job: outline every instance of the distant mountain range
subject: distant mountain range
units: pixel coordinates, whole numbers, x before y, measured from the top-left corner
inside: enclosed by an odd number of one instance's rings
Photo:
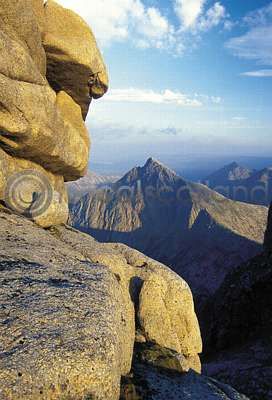
[[[227,165],[208,176],[202,183],[221,194],[233,200],[262,205],[270,205],[272,198],[272,167],[266,168],[259,171],[249,169],[239,165],[235,162],[231,163],[232,164]]]
[[[116,181],[120,178],[120,176],[112,175],[102,175],[89,171],[88,170],[86,176],[74,182],[70,182],[66,184],[68,189],[69,201],[70,203],[74,203],[78,201],[81,197],[93,190],[103,187],[107,186]]]
[[[143,167],[135,167],[108,189],[103,189],[92,191],[84,196],[75,204],[71,205],[70,222],[73,226],[92,235],[99,240],[106,242],[121,242],[127,244],[168,265],[188,281],[194,292],[198,305],[202,305],[208,297],[216,291],[229,271],[234,269],[237,265],[259,253],[262,249],[263,238],[267,220],[267,207],[251,205],[230,200],[201,184],[187,182],[173,171],[154,159],[150,158]]]

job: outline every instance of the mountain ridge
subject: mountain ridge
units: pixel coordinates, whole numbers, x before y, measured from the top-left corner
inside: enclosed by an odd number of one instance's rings
[[[237,265],[261,252],[268,211],[266,207],[236,202],[226,198],[202,184],[187,182],[170,169],[153,159],[149,159],[143,167],[135,167],[126,174],[108,190],[99,190],[86,195],[75,205],[70,210],[70,223],[78,229],[91,234],[99,240],[109,242],[122,242],[141,251],[154,258],[171,266],[174,271],[185,277],[191,286],[196,297],[204,299],[216,290],[228,272]]]
[[[272,199],[272,167],[267,167],[260,170],[251,170],[241,166],[234,162],[234,163],[227,165],[211,174],[205,179],[202,182],[203,184],[233,200],[253,204],[269,206]]]

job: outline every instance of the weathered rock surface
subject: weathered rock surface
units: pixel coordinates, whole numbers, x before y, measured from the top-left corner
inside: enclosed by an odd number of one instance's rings
[[[71,96],[77,104],[81,106],[83,118],[85,119],[87,114],[92,97],[97,98],[101,97],[108,90],[108,80],[107,71],[96,43],[94,36],[89,27],[80,17],[71,10],[65,9],[52,0],[48,0],[45,6],[45,26],[43,43],[46,51],[47,59],[47,79],[56,92],[63,90]],[[88,83],[92,76],[96,76],[96,73],[99,79],[92,85],[90,97],[90,90]]]
[[[5,151],[14,156],[28,159],[41,165],[50,172],[65,176],[65,180],[72,180],[84,175],[88,161],[89,149],[87,131],[78,112],[79,107],[64,91],[57,94],[44,82],[39,84],[24,81],[18,76],[12,78],[0,74],[0,96],[1,100],[0,117],[0,145]],[[68,120],[64,117],[73,114]]]
[[[92,262],[107,265],[118,278],[123,291],[123,296],[127,299],[126,303],[130,306],[131,298],[135,306],[136,314],[136,327],[141,330],[146,340],[156,343],[162,347],[167,347],[176,351],[186,357],[190,367],[198,371],[201,369],[198,354],[202,352],[202,342],[198,323],[195,313],[193,299],[190,288],[186,282],[165,266],[122,244],[104,244],[96,242],[93,238],[70,228],[56,227],[57,234],[60,239],[74,248],[86,257]],[[150,293],[151,298],[146,298],[146,287],[152,280],[161,282],[164,290]],[[165,300],[165,304],[161,303],[161,295]]]
[[[0,292],[1,322],[0,327],[1,347],[0,378],[1,398],[6,400],[15,399],[30,400],[35,399],[85,399],[89,398],[114,400],[119,398],[119,385],[121,374],[127,374],[130,369],[134,336],[134,312],[129,313],[123,299],[121,286],[117,278],[107,267],[92,263],[78,251],[74,250],[54,235],[37,227],[23,218],[1,213],[0,218],[1,241],[0,248],[0,273],[1,287]]]
[[[53,174],[45,170],[39,165],[28,160],[12,157],[6,153],[0,147],[0,200],[3,202],[8,202],[14,211],[25,214],[41,226],[48,227],[54,224],[60,224],[67,220],[68,216],[68,205],[67,192],[64,184],[64,180],[62,176]],[[10,188],[10,191],[6,191],[9,178],[22,173],[27,173],[23,179],[20,175],[14,181],[15,186]],[[43,192],[44,196],[44,204],[40,204],[40,199],[34,200],[37,190]],[[48,181],[50,193],[47,190],[46,184]],[[37,184],[40,185],[40,190],[37,188]],[[36,213],[37,207],[40,212]],[[37,172],[39,175],[35,176]]]
[[[195,316],[192,295],[186,283],[174,281],[167,282],[163,277],[153,274],[143,283],[140,294],[138,315],[140,324],[146,335],[146,339],[159,345],[176,351],[188,357],[194,356],[201,352],[202,349],[198,333],[198,323]],[[182,308],[175,306],[178,304],[183,304]],[[162,313],[164,317],[162,320]]]
[[[42,38],[41,33],[34,9],[37,9],[38,0],[32,0],[28,1],[20,0],[0,0],[0,7],[1,31],[7,27],[10,29],[12,39],[18,42],[32,58],[39,72],[45,77],[46,71],[46,57],[44,49],[42,45]],[[12,60],[12,58],[7,59],[3,59],[1,54],[1,64],[4,62],[11,62],[11,65],[16,65],[16,60]],[[37,5],[33,7],[34,3]],[[2,49],[3,43],[0,48]]]
[[[202,349],[200,333],[193,306],[193,301],[189,287],[182,279],[166,267],[123,245],[98,243],[92,238],[68,227],[60,226],[44,230],[25,218],[13,215],[4,210],[0,212],[0,312],[0,335],[1,339],[0,362],[0,386],[4,400],[30,400],[34,399],[49,400],[93,398],[99,400],[114,400],[119,398],[120,378],[130,372],[135,338],[135,327],[139,328],[148,344],[149,339],[145,329],[150,323],[142,324],[137,315],[142,287],[154,277],[164,282],[170,300],[161,311],[161,322],[165,319],[173,321],[172,331],[167,332],[179,343],[180,352],[164,349],[164,354],[171,354],[163,360],[174,370],[177,366],[176,361],[173,365],[173,357],[183,362],[181,371],[192,368],[199,371],[200,365],[198,354]],[[167,342],[163,331],[164,323],[160,328],[155,319],[154,324],[162,335],[161,346],[166,346]],[[170,298],[178,291],[182,292],[178,299]],[[183,298],[188,300],[183,303]]]
[[[20,163],[20,170],[30,166],[35,171],[46,170],[54,192],[56,179],[63,195],[65,191],[63,181],[73,181],[85,175],[88,162],[90,142],[88,133],[81,114],[86,117],[90,101],[89,90],[93,91],[93,97],[97,98],[103,95],[107,89],[108,81],[106,70],[91,30],[78,16],[50,0],[45,7],[42,0],[16,1],[0,0],[0,140],[1,158],[7,159],[3,151],[14,158],[13,162],[10,158],[8,163],[13,165],[5,171],[5,181],[15,169],[14,165]],[[67,194],[62,197],[63,203],[59,209],[55,204],[51,204],[47,214],[34,220],[44,226],[67,222]],[[99,76],[90,87],[91,74],[100,72]],[[33,163],[22,162],[17,159],[25,159]],[[0,191],[4,193],[5,187],[1,186]],[[17,193],[18,198],[24,193]]]

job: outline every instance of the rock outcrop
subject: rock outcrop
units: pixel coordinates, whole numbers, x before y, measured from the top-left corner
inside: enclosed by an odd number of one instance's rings
[[[6,400],[41,400],[80,399],[119,400],[120,378],[130,373],[135,341],[165,348],[163,352],[167,355],[165,363],[177,371],[177,360],[182,360],[179,373],[191,369],[200,372],[199,354],[202,350],[202,343],[191,292],[186,282],[165,266],[124,245],[98,243],[91,237],[66,226],[59,226],[44,230],[25,218],[13,215],[7,210],[0,212],[0,307],[0,334],[1,340],[0,385],[2,398]],[[160,283],[150,299],[146,297],[151,281]]]
[[[11,200],[5,190],[9,179],[14,172],[29,169],[40,172],[42,183],[46,182],[51,188],[54,200],[39,218],[33,213],[33,219],[44,227],[49,226],[53,223],[66,222],[68,213],[68,205],[66,191],[63,181],[72,181],[85,175],[89,157],[89,136],[84,123],[91,99],[100,97],[106,92],[108,83],[106,70],[91,30],[77,15],[50,0],[44,5],[42,0],[21,1],[10,1],[0,0],[0,129],[0,164],[7,166],[2,173],[0,192],[0,199],[9,205]],[[37,198],[40,194],[29,174],[24,182],[33,198],[23,202],[18,187],[13,184],[12,202],[19,204],[14,210],[21,213],[21,208],[31,216],[30,210],[36,208]],[[22,176],[15,176],[13,180],[22,182]],[[90,85],[90,81],[99,71],[98,77]],[[52,185],[52,181],[59,183]]]

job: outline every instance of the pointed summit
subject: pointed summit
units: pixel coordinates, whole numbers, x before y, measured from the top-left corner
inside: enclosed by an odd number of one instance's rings
[[[152,157],[150,157],[142,167],[136,167],[131,170],[122,178],[118,182],[119,185],[133,185],[140,180],[142,184],[146,186],[149,185],[156,186],[171,186],[176,183],[185,184],[182,178],[177,175],[175,171],[172,170],[157,160]]]
[[[177,176],[176,172],[171,169],[158,160],[152,157],[149,157],[144,166],[142,167],[142,171],[154,171],[152,172],[166,171],[170,174]]]
[[[216,171],[207,177],[204,181],[204,183],[208,182],[208,184],[212,189],[213,187],[222,185],[227,184],[232,181],[236,181],[243,180],[247,179],[252,175],[253,171],[245,167],[241,166],[236,162],[235,161],[231,163]]]

